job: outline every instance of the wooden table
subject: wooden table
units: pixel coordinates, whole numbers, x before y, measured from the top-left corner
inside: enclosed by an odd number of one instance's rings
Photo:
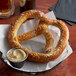
[[[38,73],[37,76],[76,76],[76,59],[75,61],[76,55],[75,56],[76,52],[76,45],[75,47],[76,43],[76,23],[74,26],[70,26],[67,24],[68,27],[70,32],[70,43],[73,50],[73,54],[72,54],[61,64],[56,68],[53,70],[48,72],[42,73]],[[5,64],[0,60],[0,76],[32,76],[34,75],[30,75],[30,74],[17,71],[11,68]],[[48,8],[54,5],[57,1],[58,0],[36,0],[36,9],[43,11],[45,13],[49,12]],[[20,0],[15,0],[15,8],[16,6],[15,14],[9,18],[4,19],[0,19],[0,24],[10,24],[15,21],[15,20],[18,16],[20,14],[19,1]]]

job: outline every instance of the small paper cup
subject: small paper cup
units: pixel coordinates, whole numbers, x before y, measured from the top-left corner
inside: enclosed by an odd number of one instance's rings
[[[14,48],[10,49],[7,53],[7,56],[8,54],[11,50],[20,49],[24,51],[26,55],[25,59],[19,62],[10,61],[8,58],[8,56],[7,57],[8,60],[13,67],[19,68],[23,67],[24,64],[28,56],[28,53],[22,49],[20,48]]]

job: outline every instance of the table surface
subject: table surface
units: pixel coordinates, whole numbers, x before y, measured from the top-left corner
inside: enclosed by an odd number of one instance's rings
[[[61,64],[56,68],[54,70],[43,73],[38,73],[37,76],[76,76],[76,59],[75,61],[76,55],[75,56],[76,52],[76,45],[75,47],[76,43],[76,24],[72,26],[71,26],[67,24],[68,27],[70,32],[70,44],[73,50],[73,53]],[[17,71],[11,68],[5,64],[0,60],[0,76],[32,76],[34,75],[30,75],[30,74]],[[58,0],[36,0],[36,9],[43,11],[45,13],[49,12],[48,8],[54,5]],[[15,0],[15,7],[16,11],[15,9],[15,14],[12,16],[8,18],[4,19],[0,19],[0,24],[10,24],[15,21],[15,20],[18,16],[20,13],[19,0]]]

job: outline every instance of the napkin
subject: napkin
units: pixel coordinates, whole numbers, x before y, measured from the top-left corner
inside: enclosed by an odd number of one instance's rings
[[[55,5],[49,8],[49,10],[53,10],[57,18],[65,20],[65,21],[71,25],[75,24],[76,22],[76,16],[75,18],[76,14],[75,11],[76,13],[76,0],[59,0]]]
[[[23,71],[26,72],[35,72],[33,73],[37,72],[35,73],[40,72],[46,71],[50,69],[51,69],[59,63],[67,58],[72,52],[72,50],[69,44],[68,42],[68,44],[64,51],[63,52],[56,60],[48,62],[49,63],[38,63],[26,61],[23,67],[19,69],[14,67],[10,64],[8,60],[6,60],[7,64],[13,68],[17,70]],[[44,52],[45,44],[45,37],[43,35],[39,35],[41,36],[38,36],[29,40],[21,42],[20,44],[25,47],[32,51],[42,53]],[[7,40],[7,36],[8,30],[11,25],[9,24],[2,25],[4,24],[0,25],[0,51],[4,52],[3,53],[4,58],[6,58],[6,54],[7,52],[10,48],[10,47]],[[34,20],[30,20],[25,23],[22,24],[18,31],[18,34],[21,34],[29,31],[35,29],[38,25],[39,20],[37,19],[32,19]],[[48,27],[52,33],[54,37],[54,49],[59,39],[60,33],[59,29],[53,26],[50,26]],[[54,11],[50,12],[46,14],[47,16],[48,17],[52,19],[56,19],[54,13],[52,12]]]
[[[55,9],[58,3],[56,3],[56,4],[49,8],[49,10],[53,10],[56,16]],[[63,19],[61,20],[63,20],[72,26],[73,25],[76,23],[74,22]],[[58,18],[57,15],[56,17]],[[60,19],[61,19],[61,18],[60,17]]]

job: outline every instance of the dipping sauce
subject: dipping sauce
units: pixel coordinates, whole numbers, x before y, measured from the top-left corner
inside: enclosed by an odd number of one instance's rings
[[[26,53],[21,49],[12,49],[12,50],[8,52],[7,57],[10,61],[15,62],[20,62],[26,59]]]

